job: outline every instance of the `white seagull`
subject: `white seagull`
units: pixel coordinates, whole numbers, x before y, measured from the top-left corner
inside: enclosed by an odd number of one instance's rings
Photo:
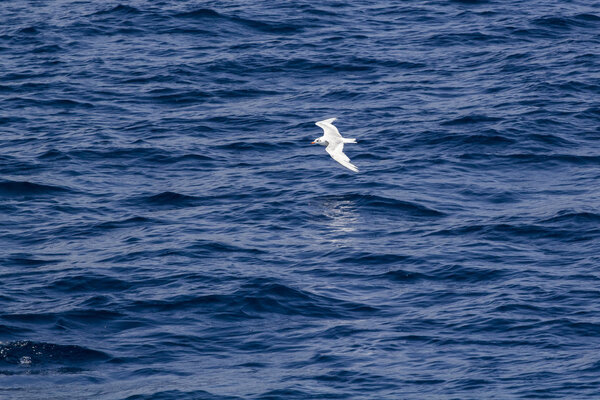
[[[355,172],[359,171],[357,167],[351,163],[349,158],[343,152],[344,143],[356,143],[356,139],[343,138],[336,127],[331,123],[337,119],[336,118],[332,118],[317,122],[315,124],[324,130],[324,135],[314,140],[311,144],[318,144],[326,146],[326,150],[333,159],[345,167]]]

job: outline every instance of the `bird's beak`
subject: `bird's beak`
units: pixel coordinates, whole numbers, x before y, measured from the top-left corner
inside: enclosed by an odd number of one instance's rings
[[[317,143],[313,141],[312,143],[311,141],[311,144],[315,144]]]

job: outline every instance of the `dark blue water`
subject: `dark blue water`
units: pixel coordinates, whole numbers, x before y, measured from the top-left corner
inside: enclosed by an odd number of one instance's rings
[[[600,399],[600,1],[590,1],[379,1],[179,1],[100,2],[67,0],[47,2],[10,0],[0,4],[0,399],[423,399]],[[343,135],[359,140],[344,150],[362,172],[354,174],[333,161],[322,148],[309,143],[323,133],[313,122],[334,116]]]

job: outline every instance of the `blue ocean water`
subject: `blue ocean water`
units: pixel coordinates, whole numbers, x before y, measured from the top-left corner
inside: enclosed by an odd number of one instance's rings
[[[600,1],[337,1],[154,1],[102,2],[67,0],[48,2],[7,0],[0,3],[0,399],[599,399],[600,391]],[[359,140],[344,150],[361,171],[356,175],[334,162],[320,146],[309,145],[322,131],[313,122],[334,116],[342,135]]]

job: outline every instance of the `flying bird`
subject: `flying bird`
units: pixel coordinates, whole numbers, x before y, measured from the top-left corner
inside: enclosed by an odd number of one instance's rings
[[[332,118],[317,122],[315,124],[324,130],[324,135],[314,140],[311,144],[319,144],[326,147],[326,150],[332,158],[343,166],[355,172],[359,171],[357,167],[351,163],[349,158],[343,152],[344,143],[356,143],[356,139],[343,138],[336,127],[331,123],[337,119],[336,118]]]

